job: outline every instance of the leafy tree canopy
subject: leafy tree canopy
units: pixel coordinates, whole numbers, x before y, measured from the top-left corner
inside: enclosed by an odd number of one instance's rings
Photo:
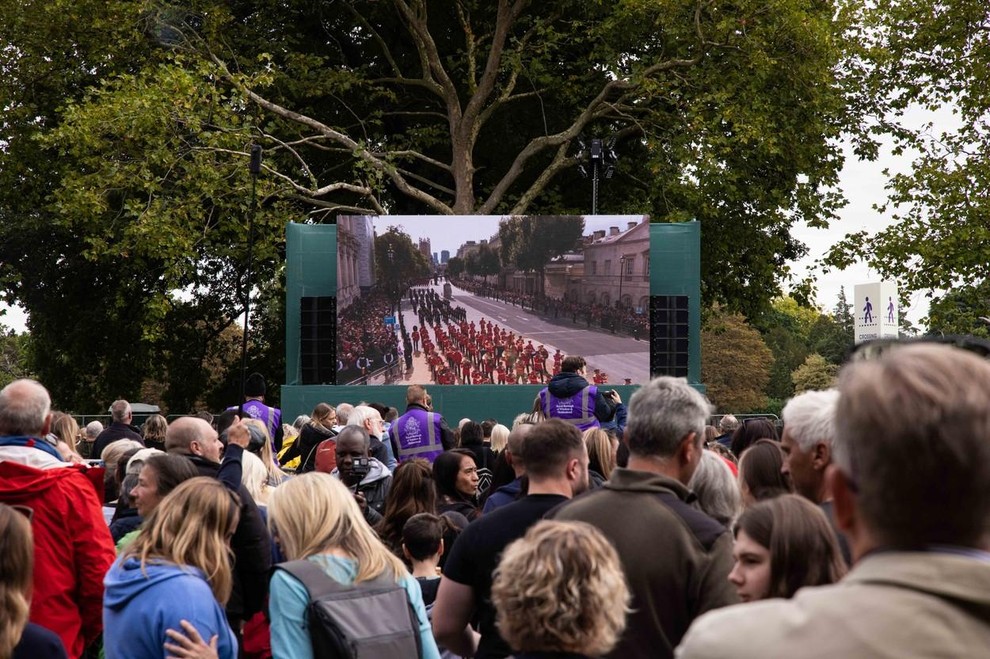
[[[792,374],[792,378],[794,385],[794,393],[799,394],[811,390],[823,390],[834,386],[839,367],[830,363],[823,357],[817,354],[811,354],[806,359]]]
[[[894,223],[873,235],[865,231],[853,232],[833,248],[823,264],[840,269],[858,260],[864,260],[884,278],[896,278],[904,292],[947,290],[957,286],[978,287],[990,276],[990,177],[985,164],[990,158],[990,87],[986,83],[990,58],[990,6],[984,0],[878,0],[865,9],[858,37],[863,46],[860,62],[863,96],[869,98],[885,131],[895,136],[895,154],[911,150],[917,154],[909,171],[889,177],[887,199],[877,210],[891,213]],[[952,109],[953,121],[939,124],[930,122],[912,131],[898,124],[903,113],[914,106],[932,111]]]
[[[648,212],[659,221],[702,221],[704,296],[756,315],[779,288],[786,262],[804,250],[789,234],[793,221],[827,224],[840,200],[833,191],[841,160],[837,137],[859,127],[864,107],[850,102],[840,65],[849,51],[846,31],[858,18],[829,4],[795,0],[658,0],[615,3],[516,0],[279,2],[195,0],[180,5],[143,0],[1,0],[3,143],[0,155],[0,285],[7,300],[23,303],[31,315],[32,366],[62,397],[90,405],[137,392],[145,375],[165,368],[166,356],[185,354],[198,365],[241,311],[245,287],[274,279],[285,222],[294,219],[321,221],[337,212],[576,214],[587,207],[587,188],[576,176],[578,137],[615,136],[621,157],[616,177],[603,187],[602,208],[614,212]],[[257,212],[252,212],[247,158],[251,142],[266,147]],[[247,282],[248,224],[252,216],[257,229],[253,277]],[[177,406],[201,395],[192,390],[174,396]]]
[[[740,412],[761,411],[768,401],[764,390],[769,381],[773,355],[758,331],[749,325],[742,315],[715,308],[710,314],[702,330],[702,380],[708,388],[708,396],[721,412]]]

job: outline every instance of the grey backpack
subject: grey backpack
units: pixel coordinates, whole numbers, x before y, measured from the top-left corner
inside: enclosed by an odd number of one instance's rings
[[[405,588],[386,572],[374,580],[348,585],[342,584],[331,578],[317,565],[307,560],[297,560],[277,565],[304,584],[309,594],[308,623],[315,659],[394,659],[421,656],[418,618],[408,598]]]

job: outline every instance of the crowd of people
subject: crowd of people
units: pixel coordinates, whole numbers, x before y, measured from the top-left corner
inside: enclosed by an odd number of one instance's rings
[[[579,301],[545,295],[529,294],[503,289],[490,283],[463,278],[453,282],[460,288],[478,296],[487,297],[508,304],[521,307],[554,319],[569,318],[575,326],[583,322],[586,329],[595,326],[613,333],[620,331],[638,339],[649,337],[649,318],[648,309],[637,309],[631,306],[605,305],[598,303],[583,303]]]
[[[403,360],[401,343],[393,326],[385,325],[384,318],[394,312],[394,305],[385,293],[377,291],[358,298],[346,308],[338,312],[336,340],[337,362],[337,383],[349,382],[367,375],[378,369],[391,364],[401,364]]]
[[[481,414],[449,426],[422,385],[408,386],[404,413],[380,403],[326,401],[281,429],[279,446],[269,426],[237,405],[213,420],[193,415],[166,422],[162,447],[145,446],[159,422],[109,442],[102,450],[110,480],[94,479],[69,441],[54,433],[48,393],[40,383],[21,379],[0,390],[0,577],[0,656],[27,657],[320,657],[336,642],[360,649],[359,656],[547,659],[553,657],[983,657],[990,641],[990,546],[990,362],[956,348],[921,343],[845,366],[835,389],[797,394],[783,408],[782,424],[723,416],[718,428],[706,424],[713,410],[706,398],[682,379],[661,376],[638,388],[628,403],[588,382],[583,358],[568,355],[557,378],[570,386],[544,389],[532,407],[504,423]],[[119,422],[128,427],[129,405],[119,400]],[[284,459],[296,445],[297,468]]]
[[[337,376],[339,383],[359,381],[384,367],[412,369],[413,356],[421,354],[425,355],[431,381],[438,384],[544,384],[559,371],[563,355],[558,348],[551,353],[548,348],[483,317],[478,322],[468,321],[466,309],[428,287],[412,286],[405,292],[405,301],[418,323],[409,328],[402,313],[393,325],[385,325],[383,320],[394,307],[384,294],[376,293],[360,298],[339,314],[337,349],[338,353]],[[630,309],[614,309],[593,305],[584,305],[552,298],[541,298],[539,302],[545,314],[587,314],[588,321],[615,329],[617,323],[622,323],[638,336],[648,321],[647,314],[636,314]],[[499,299],[516,304],[537,304],[536,297],[513,294]],[[494,296],[494,290],[470,282],[458,281],[474,294]],[[593,379],[596,384],[608,384],[610,375],[602,369],[595,369]]]
[[[467,320],[462,307],[452,305],[431,289],[410,289],[409,297],[414,309],[419,309],[420,325],[413,326],[409,334],[413,354],[425,354],[432,381],[441,384],[544,384],[554,375],[560,372],[564,354],[557,348],[552,354],[545,345],[537,343],[484,317],[477,322]],[[593,377],[595,384],[608,384],[608,373],[596,368]]]

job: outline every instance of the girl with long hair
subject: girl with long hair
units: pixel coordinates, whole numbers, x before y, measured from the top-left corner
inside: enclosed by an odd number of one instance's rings
[[[589,471],[590,487],[594,489],[604,485],[617,465],[618,439],[600,428],[588,428],[583,434],[589,457]]]
[[[741,600],[745,602],[769,598],[791,598],[801,587],[825,585],[838,581],[847,571],[835,533],[822,510],[800,495],[786,494],[754,505],[741,515],[735,527],[735,542],[733,552],[735,564],[728,578],[736,588]]]
[[[247,419],[241,422],[247,426],[252,434],[258,433],[261,437],[262,441],[258,450],[248,447],[261,459],[267,474],[267,486],[276,487],[289,477],[279,466],[275,458],[271,437],[266,426],[262,421],[254,419]]]
[[[291,479],[272,492],[269,504],[269,524],[273,536],[288,560],[305,559],[317,566],[330,578],[346,585],[373,580],[386,573],[404,587],[419,624],[421,658],[440,659],[425,609],[419,584],[408,572],[403,564],[382,542],[366,522],[353,494],[338,480],[325,473],[313,472]],[[313,658],[307,611],[309,598],[305,585],[283,570],[277,570],[272,578],[269,603],[271,618],[271,646],[274,657]]]
[[[743,505],[748,507],[754,503],[794,492],[789,474],[783,474],[784,454],[779,442],[768,439],[759,439],[741,455],[738,466],[738,476]]]
[[[414,458],[401,463],[394,472],[391,485],[385,500],[384,515],[376,530],[383,543],[397,556],[402,557],[402,531],[407,520],[416,514],[425,513],[436,514],[437,494],[431,466],[429,462],[420,458]]]
[[[287,452],[282,455],[281,459],[283,463],[288,463],[296,457],[300,457],[300,465],[297,470],[297,474],[315,470],[315,455],[317,446],[324,441],[335,437],[338,433],[332,428],[337,420],[335,408],[327,403],[320,403],[315,406],[310,419],[301,429],[299,435]]]
[[[31,511],[0,504],[0,659],[27,657],[34,659],[65,659],[67,655],[60,638],[51,631],[29,622],[30,598],[33,581],[34,550],[31,523],[27,516]]]
[[[223,608],[230,596],[233,583],[229,542],[239,521],[240,501],[219,480],[206,477],[195,477],[180,484],[154,508],[137,538],[125,548],[108,573],[105,581],[104,608],[104,643],[106,659],[161,656],[164,645],[174,638],[165,633],[170,629],[185,629],[192,636],[215,640],[215,648],[218,659],[236,659],[237,641],[229,625]]]

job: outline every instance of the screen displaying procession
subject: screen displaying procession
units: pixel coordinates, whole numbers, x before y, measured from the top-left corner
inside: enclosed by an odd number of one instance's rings
[[[482,216],[458,217],[349,216],[337,219],[337,384],[544,384],[558,371],[565,355],[581,354],[587,359],[589,379],[598,384],[636,384],[649,379],[650,239],[648,217],[644,216]]]

